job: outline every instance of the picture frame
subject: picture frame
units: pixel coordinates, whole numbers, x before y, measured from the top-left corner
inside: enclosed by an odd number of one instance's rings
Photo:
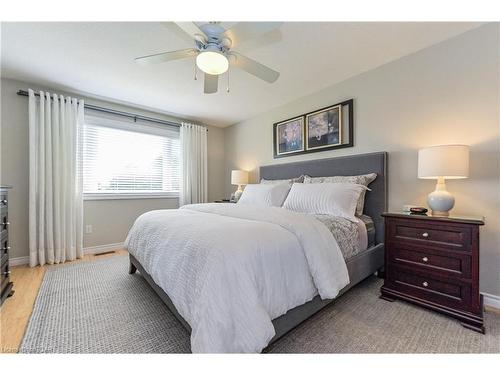
[[[339,104],[307,114],[305,128],[306,150],[322,149],[331,148],[342,144],[342,106]]]
[[[305,151],[305,139],[304,132],[305,116],[298,116],[274,124],[273,130],[274,134],[274,151],[275,157],[301,153]]]
[[[297,116],[290,119],[277,122],[273,124],[273,137],[274,159],[278,158],[309,153],[327,151],[354,146],[354,100],[350,99]],[[337,107],[341,107],[338,111],[339,116],[338,121],[338,142],[334,137],[327,141],[319,139],[317,142],[311,142],[308,145],[308,136],[307,123],[307,119],[317,119],[325,115],[318,115],[324,112],[327,112]],[[303,118],[303,134],[304,146],[302,150],[296,150],[288,151],[279,148],[279,138],[277,131],[280,125],[299,118]],[[334,129],[335,132],[335,124]]]

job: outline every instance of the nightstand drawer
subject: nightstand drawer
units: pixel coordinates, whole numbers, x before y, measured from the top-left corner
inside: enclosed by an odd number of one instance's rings
[[[8,199],[7,194],[3,193],[1,193],[0,196],[0,207],[7,207],[8,205]]]
[[[470,251],[471,247],[471,232],[470,227],[459,225],[441,225],[434,223],[418,222],[411,220],[397,219],[399,220],[390,220],[389,235],[389,240],[399,241],[404,243],[430,245],[449,249]]]
[[[2,236],[0,244],[0,256],[1,260],[0,264],[2,265],[7,262],[8,262],[9,258],[9,251],[10,249],[8,245],[8,236],[6,235],[7,236]]]
[[[0,288],[2,292],[9,282],[10,278],[10,271],[8,261],[1,266],[0,283]]]
[[[8,230],[9,223],[8,220],[8,214],[7,209],[6,207],[2,207],[0,210],[0,229],[2,232]]]
[[[471,300],[471,284],[459,281],[455,282],[450,280],[442,279],[427,272],[420,272],[414,269],[410,270],[402,267],[391,266],[389,270],[388,275],[388,285],[390,285],[399,291],[408,295],[445,306],[453,308],[464,309],[470,310]]]
[[[471,256],[463,253],[443,250],[427,249],[421,247],[408,245],[401,243],[390,247],[389,261],[397,265],[409,266],[418,269],[431,271],[439,275],[465,279],[470,279],[472,270],[471,267]]]

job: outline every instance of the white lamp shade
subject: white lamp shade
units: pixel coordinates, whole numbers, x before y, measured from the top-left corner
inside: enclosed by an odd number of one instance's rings
[[[436,179],[440,177],[447,179],[454,179],[467,178],[469,175],[469,146],[465,145],[441,145],[420,149],[418,153],[418,177],[424,179]]]
[[[237,170],[232,170],[231,173],[231,184],[234,185],[244,185],[248,184],[248,173],[247,171]]]

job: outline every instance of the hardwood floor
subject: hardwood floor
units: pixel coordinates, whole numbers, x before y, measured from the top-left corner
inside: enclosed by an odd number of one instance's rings
[[[46,270],[51,267],[58,267],[62,265],[48,265],[41,267],[17,266],[11,268],[11,278],[14,284],[15,294],[6,300],[0,309],[0,353],[17,353],[23,337],[33,309],[36,298]],[[91,261],[107,257],[127,254],[126,250],[119,250],[109,254],[95,255],[85,255],[83,259],[77,260],[68,264],[85,261]]]
[[[51,266],[37,267],[31,268],[27,266],[22,266],[12,267],[12,272],[11,277],[14,284],[15,294],[6,300],[0,309],[0,353],[17,353],[23,337],[32,312],[33,308],[45,271],[50,267],[58,267],[62,265],[53,265]],[[107,257],[127,254],[126,250],[118,250],[113,253],[100,255],[85,255],[83,259],[74,262],[90,261]],[[500,315],[500,310],[490,307],[486,307],[486,309]]]
[[[485,306],[485,310],[488,311],[492,312],[496,314],[500,315],[500,309],[494,308],[495,307]]]

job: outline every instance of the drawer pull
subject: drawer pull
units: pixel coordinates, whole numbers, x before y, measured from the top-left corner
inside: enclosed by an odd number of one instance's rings
[[[424,262],[428,262],[428,258],[427,257],[423,257],[422,260]]]
[[[421,284],[425,287],[428,287],[429,283],[428,285],[428,282],[425,281]]]
[[[425,238],[426,238],[430,235],[426,232],[425,232],[421,235]]]

